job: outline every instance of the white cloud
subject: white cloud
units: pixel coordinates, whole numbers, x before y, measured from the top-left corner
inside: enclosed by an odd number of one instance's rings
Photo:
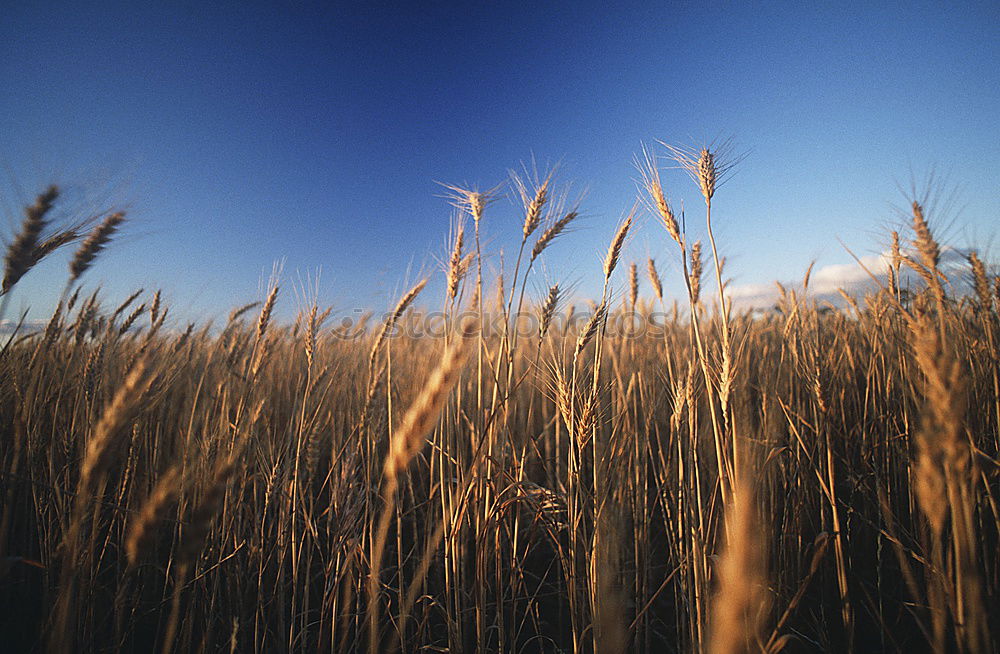
[[[838,306],[845,303],[838,290],[842,290],[850,295],[861,295],[875,290],[878,286],[887,284],[887,268],[891,263],[891,252],[885,252],[864,256],[853,262],[826,265],[812,270],[807,297],[821,302],[826,301]],[[769,308],[779,300],[779,292],[776,284],[734,284],[727,290],[736,307],[745,309],[754,308]],[[967,293],[967,285],[964,280],[969,250],[947,247],[942,249],[939,267],[953,283],[952,293]],[[901,286],[919,287],[922,283],[917,275],[904,265],[900,270]],[[802,293],[802,279],[793,281],[783,281],[782,285],[787,289]]]

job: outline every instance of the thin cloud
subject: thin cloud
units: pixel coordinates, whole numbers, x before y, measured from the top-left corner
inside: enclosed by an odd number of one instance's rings
[[[858,261],[831,264],[812,270],[807,295],[812,300],[842,306],[844,302],[841,291],[853,296],[863,295],[888,285],[888,268],[891,264],[891,254],[888,250],[880,253],[859,257]],[[779,301],[780,293],[777,283],[732,285],[727,291],[736,307],[742,309],[769,309]],[[954,294],[962,295],[968,292],[970,286],[967,282],[968,256],[972,250],[964,248],[943,247],[939,267],[949,280]],[[901,288],[919,288],[922,284],[919,277],[904,262],[899,271]],[[793,281],[781,281],[781,287],[803,293],[802,279]]]

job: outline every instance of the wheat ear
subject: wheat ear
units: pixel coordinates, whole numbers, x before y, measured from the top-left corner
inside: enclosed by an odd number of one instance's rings
[[[180,467],[174,466],[167,471],[159,480],[142,507],[138,516],[134,519],[126,537],[125,550],[130,564],[134,566],[139,562],[144,552],[150,549],[157,530],[176,501],[180,491]]]
[[[384,465],[384,483],[382,491],[385,501],[375,534],[370,576],[368,582],[368,603],[367,612],[369,632],[369,653],[374,654],[379,651],[378,614],[381,563],[390,524],[394,515],[395,497],[399,477],[425,442],[426,437],[434,425],[451,390],[457,382],[473,341],[472,336],[479,330],[476,320],[468,319],[461,326],[462,335],[444,355],[421,393],[409,408],[401,423],[393,433]]]
[[[41,233],[47,223],[45,217],[51,208],[59,193],[57,186],[50,186],[47,190],[38,196],[34,204],[25,209],[25,217],[20,231],[8,248],[5,259],[5,269],[0,294],[6,294],[37,261],[34,256],[36,247]]]
[[[760,651],[761,635],[761,619],[765,614],[767,606],[765,563],[766,549],[759,528],[759,519],[754,508],[754,495],[747,481],[740,475],[733,490],[732,502],[726,507],[726,546],[718,562],[719,585],[712,606],[712,616],[708,653],[713,654],[747,654]]]
[[[125,213],[119,212],[108,216],[98,225],[94,228],[77,250],[69,266],[71,284],[81,276],[92,264],[94,260],[124,221]]]

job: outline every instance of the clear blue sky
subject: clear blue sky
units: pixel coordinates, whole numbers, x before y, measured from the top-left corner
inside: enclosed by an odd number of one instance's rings
[[[0,27],[0,185],[5,239],[20,219],[19,207],[52,180],[78,199],[127,207],[133,219],[121,238],[84,278],[88,285],[104,284],[110,304],[136,287],[161,288],[182,315],[225,314],[230,307],[259,297],[258,284],[276,259],[285,258],[285,287],[321,269],[320,298],[345,314],[356,305],[382,308],[444,253],[451,211],[435,181],[491,186],[525,162],[560,163],[558,179],[583,192],[585,221],[553,248],[536,282],[575,283],[584,295],[596,285],[600,256],[619,219],[636,198],[632,158],[643,142],[692,143],[730,135],[749,156],[715,199],[717,234],[737,285],[800,278],[812,258],[824,265],[849,261],[837,238],[866,255],[876,251],[903,197],[898,188],[935,170],[958,192],[944,236],[956,244],[991,240],[1000,205],[1000,4],[990,3],[724,3],[548,3],[48,2],[5,2]],[[62,259],[28,274],[11,306],[51,307],[66,278]],[[646,219],[629,244],[626,259],[656,255],[671,287],[678,287],[676,257],[658,224]],[[494,249],[504,247],[512,258],[522,218],[506,200],[492,207],[482,226]],[[701,203],[691,182],[675,170],[663,178],[676,205],[685,200],[693,234],[699,235]],[[295,308],[289,291],[283,309]]]

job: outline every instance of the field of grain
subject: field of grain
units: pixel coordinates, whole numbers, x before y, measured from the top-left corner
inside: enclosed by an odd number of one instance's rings
[[[290,290],[277,278],[262,302],[235,308],[226,324],[175,324],[157,292],[110,299],[87,287],[85,274],[126,218],[116,213],[71,225],[48,222],[59,189],[44,190],[7,243],[1,317],[16,322],[8,299],[36,263],[61,247],[75,248],[62,301],[44,328],[5,333],[0,341],[0,623],[4,651],[342,652],[992,652],[1000,649],[1000,521],[998,469],[1000,279],[973,253],[962,269],[945,269],[923,202],[912,202],[909,230],[892,235],[870,293],[821,304],[809,290],[809,275],[767,312],[734,309],[712,227],[712,200],[735,160],[720,151],[671,149],[668,156],[687,169],[706,202],[685,219],[705,222],[706,243],[690,242],[659,181],[660,160],[642,157],[643,202],[620,224],[603,260],[604,289],[589,305],[557,286],[533,298],[539,262],[547,248],[567,238],[578,213],[554,202],[550,177],[483,191],[448,188],[467,221],[454,235],[442,297],[431,297],[421,281],[383,313],[351,325],[333,324],[325,306],[307,306],[290,325],[271,319],[276,303]],[[479,229],[502,192],[523,200],[522,249],[502,277],[485,268]],[[661,279],[654,262],[621,259],[638,213],[663,224],[642,234],[684,271],[677,279]]]

